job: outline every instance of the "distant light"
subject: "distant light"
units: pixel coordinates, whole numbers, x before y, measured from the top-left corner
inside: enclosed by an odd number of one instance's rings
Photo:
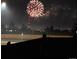
[[[16,31],[16,30],[15,29],[15,31]]]
[[[9,32],[12,32],[14,30],[9,30]]]
[[[2,8],[5,8],[6,7],[6,3],[4,1],[1,5]]]
[[[6,31],[8,31],[7,29]]]
[[[25,34],[21,33],[21,37],[22,36]]]

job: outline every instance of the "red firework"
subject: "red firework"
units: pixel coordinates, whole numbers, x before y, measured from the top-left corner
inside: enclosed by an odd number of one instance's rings
[[[43,16],[44,8],[44,6],[40,1],[36,0],[30,0],[30,2],[28,4],[27,9],[27,13],[28,13],[30,17],[38,17]]]

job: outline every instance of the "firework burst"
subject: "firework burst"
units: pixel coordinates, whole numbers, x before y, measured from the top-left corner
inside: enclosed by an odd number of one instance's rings
[[[27,9],[27,13],[28,13],[30,17],[39,17],[45,15],[43,14],[44,10],[44,6],[40,1],[36,0],[30,0],[30,2],[28,4]]]

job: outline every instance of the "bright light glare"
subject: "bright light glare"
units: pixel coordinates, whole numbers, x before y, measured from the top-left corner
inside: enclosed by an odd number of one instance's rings
[[[6,7],[6,3],[4,1],[1,5],[2,8],[5,8]]]

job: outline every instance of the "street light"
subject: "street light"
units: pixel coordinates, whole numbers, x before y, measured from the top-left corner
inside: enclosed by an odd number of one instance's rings
[[[1,7],[2,9],[6,8],[6,3],[4,2],[2,2]]]

